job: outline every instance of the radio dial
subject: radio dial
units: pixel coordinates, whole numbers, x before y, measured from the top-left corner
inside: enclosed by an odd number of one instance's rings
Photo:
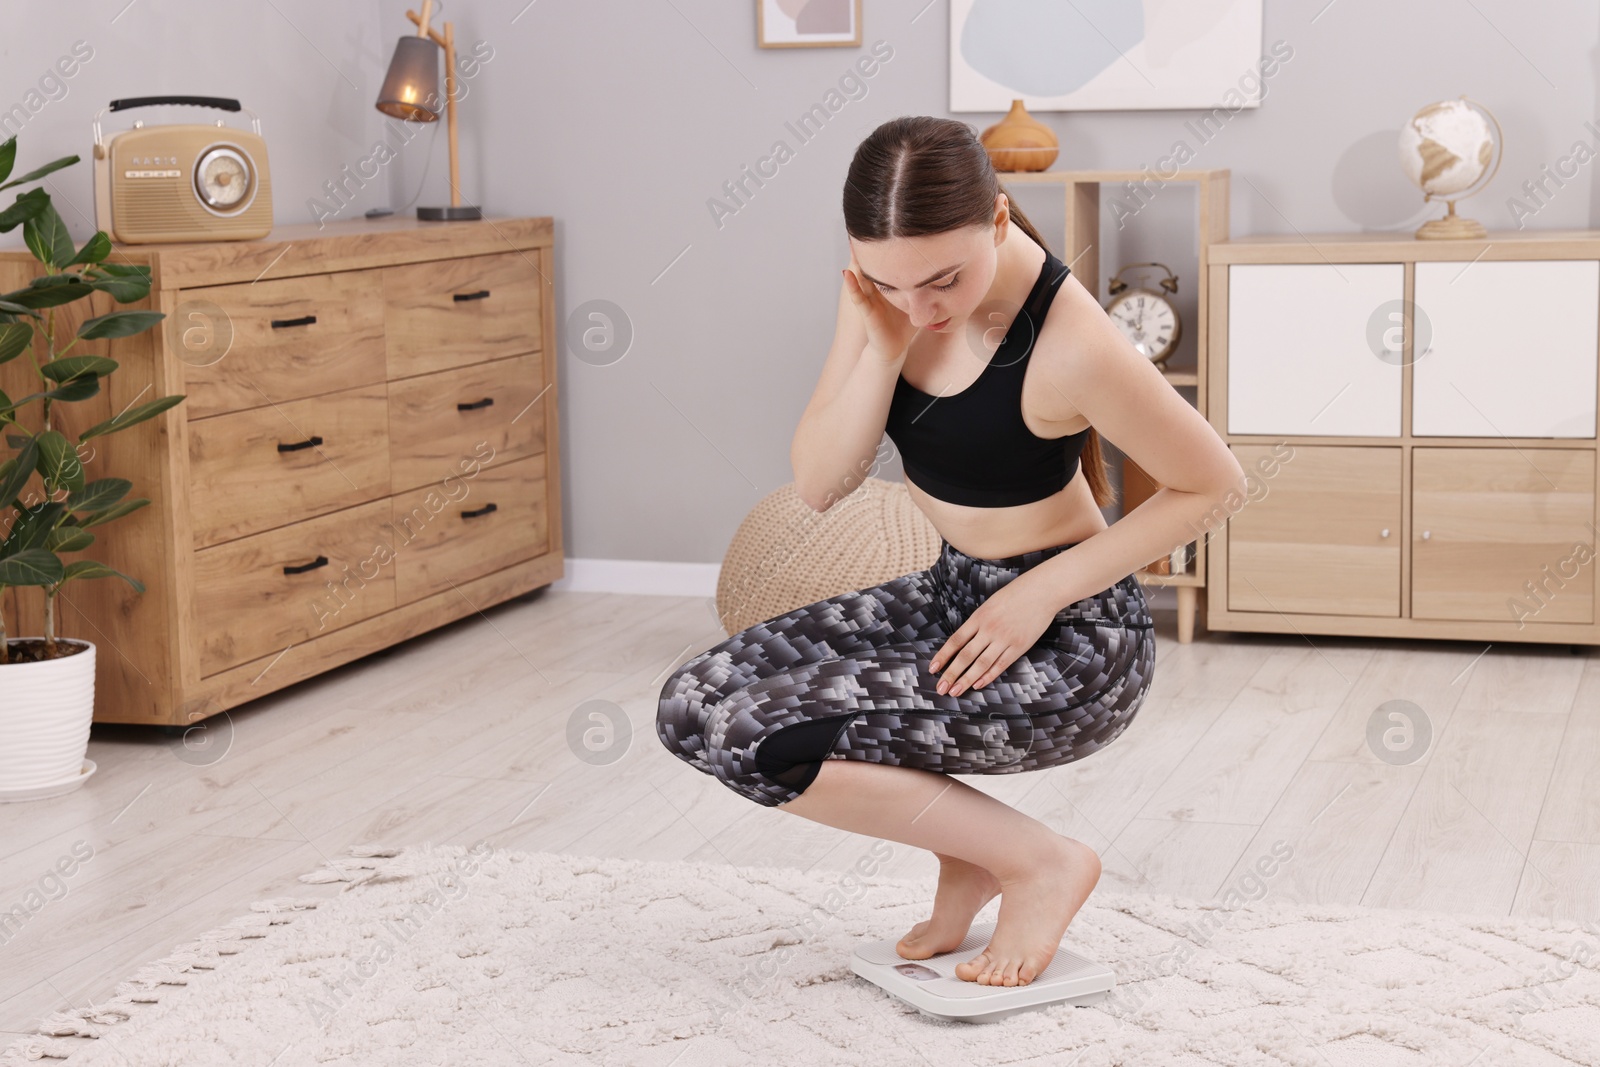
[[[208,208],[220,213],[228,213],[245,207],[252,182],[251,167],[243,155],[227,147],[213,147],[203,152],[197,164],[195,173],[197,195]]]

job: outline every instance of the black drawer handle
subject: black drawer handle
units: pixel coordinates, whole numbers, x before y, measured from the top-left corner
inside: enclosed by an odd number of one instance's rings
[[[497,505],[491,502],[479,509],[460,512],[464,520],[477,517],[497,511]]]
[[[466,402],[458,403],[457,407],[459,411],[465,411],[481,409],[491,406],[494,402],[493,397],[486,397],[482,399],[474,402]]]
[[[298,318],[288,319],[277,319],[271,320],[271,328],[275,329],[304,326],[317,323],[316,315],[307,315]]]
[[[312,562],[301,565],[287,565],[283,567],[283,574],[288,575],[300,574],[328,565],[329,559],[325,556],[319,554]]]
[[[323,438],[319,435],[314,435],[307,440],[290,444],[278,443],[277,448],[280,453],[302,450],[310,447],[319,446],[323,443]]]
[[[489,290],[482,290],[472,293],[459,293],[452,295],[455,302],[464,302],[484,299],[489,297],[491,294]]]

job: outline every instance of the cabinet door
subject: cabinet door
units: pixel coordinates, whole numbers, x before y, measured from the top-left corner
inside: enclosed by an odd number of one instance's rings
[[[1416,448],[1413,453],[1412,616],[1417,618],[1536,622],[1592,623],[1596,566],[1592,559],[1595,509],[1595,452],[1586,449],[1440,448]]]
[[[1415,295],[1419,321],[1425,316],[1432,333],[1431,347],[1414,363],[1412,433],[1417,436],[1594,438],[1596,430],[1597,330],[1600,326],[1600,262],[1593,260],[1556,261],[1424,262],[1416,264]]]
[[[1383,360],[1374,348],[1397,335],[1399,318],[1390,318],[1386,305],[1398,316],[1404,281],[1402,264],[1251,264],[1230,266],[1228,288],[1227,415],[1228,433],[1318,436],[1398,436],[1401,428],[1401,373],[1398,357]]]
[[[1400,599],[1401,450],[1397,447],[1293,446],[1287,459],[1280,458],[1287,445],[1230,445],[1255,487],[1248,502],[1228,520],[1228,610],[1399,617]]]

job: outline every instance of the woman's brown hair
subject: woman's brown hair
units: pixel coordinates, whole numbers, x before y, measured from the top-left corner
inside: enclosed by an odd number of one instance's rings
[[[858,147],[846,175],[842,209],[848,235],[862,242],[931,235],[993,222],[995,195],[1006,191],[1010,218],[1033,240],[1048,251],[1048,245],[998,178],[988,154],[972,127],[957,120],[926,116],[903,116],[881,123]],[[1116,499],[1110,483],[1098,433],[1091,426],[1079,461],[1098,507],[1106,507]]]

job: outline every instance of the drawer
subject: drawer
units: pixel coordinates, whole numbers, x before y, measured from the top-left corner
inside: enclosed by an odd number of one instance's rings
[[[202,676],[211,675],[391,609],[396,604],[390,502],[384,499],[195,552],[196,623]]]
[[[202,548],[390,494],[386,386],[379,384],[200,420],[189,425],[189,501],[195,548]]]
[[[461,470],[460,461],[469,455],[503,464],[545,451],[544,400],[535,401],[544,391],[541,354],[534,353],[397,381],[389,386],[389,421],[391,481],[395,493],[417,488]]]
[[[184,411],[191,420],[383,381],[385,374],[382,276],[380,270],[363,270],[185,290],[179,294],[169,330],[173,351],[184,364]]]
[[[477,468],[475,475],[454,474],[431,486],[392,497],[397,603],[407,603],[542,554],[548,550],[546,458],[543,454],[523,460]]]
[[[383,290],[386,309],[388,378],[413,376],[541,349],[541,280],[534,266],[537,253],[512,253],[383,267]]]

